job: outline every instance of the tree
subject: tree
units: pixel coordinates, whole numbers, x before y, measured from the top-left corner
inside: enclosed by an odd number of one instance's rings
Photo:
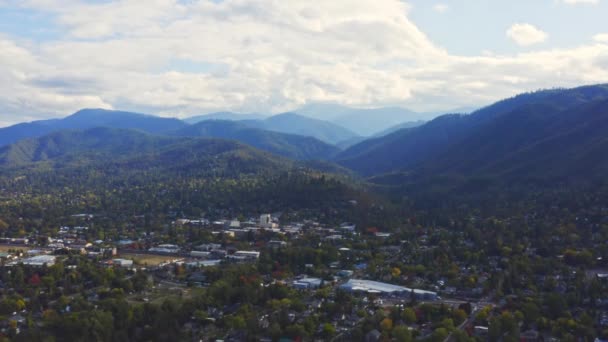
[[[393,326],[393,321],[389,318],[387,317],[382,320],[380,324],[381,330],[384,332],[389,332],[392,330]]]
[[[4,220],[0,219],[0,232],[2,232],[6,231],[9,227],[9,226]]]
[[[443,328],[437,328],[433,333],[431,337],[432,341],[443,341],[448,337],[449,333],[447,329]]]
[[[467,333],[461,330],[455,330],[451,335],[454,341],[455,340],[457,342],[464,342],[475,341],[467,335]]]
[[[464,310],[460,309],[455,309],[457,310],[454,310],[452,315],[454,320],[454,322],[456,325],[460,325],[462,323],[466,320],[468,316],[466,312]]]
[[[398,326],[393,329],[392,334],[393,338],[399,342],[408,342],[413,341],[412,335],[409,329],[405,326],[401,325],[402,326]]]
[[[402,317],[407,324],[414,324],[416,321],[417,323],[417,317],[415,312],[412,308],[408,307],[404,309],[402,313]]]
[[[333,337],[336,333],[336,329],[335,328],[332,324],[328,323],[325,323],[323,326],[322,330],[322,334],[324,338],[329,338]]]

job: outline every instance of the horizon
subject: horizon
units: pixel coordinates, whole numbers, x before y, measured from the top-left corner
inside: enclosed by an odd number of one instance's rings
[[[275,113],[252,113],[223,110],[208,112],[201,114],[195,114],[190,116],[180,117],[168,114],[162,115],[155,113],[126,110],[119,108],[113,108],[91,107],[81,108],[76,111],[47,118],[15,122],[6,124],[0,120],[0,128],[5,128],[24,123],[30,123],[38,121],[53,120],[59,120],[67,118],[82,111],[91,110],[100,110],[114,112],[125,112],[162,118],[174,118],[184,121],[198,117],[211,116],[215,114],[232,114],[246,116],[251,115],[260,116],[264,118],[269,118],[275,116],[286,114],[296,114],[313,119],[329,122],[333,121],[321,118],[317,118],[312,115],[302,114],[299,110],[309,106],[314,106],[318,105],[325,106],[338,106],[355,111],[362,110],[370,110],[393,109],[408,111],[408,108],[396,107],[373,107],[369,108],[351,107],[333,103],[313,103],[293,110]],[[419,115],[403,122],[429,121],[435,118],[443,115],[455,113],[464,114],[469,114],[473,111],[483,107],[483,106],[467,112],[459,111],[450,111],[434,113],[431,112],[427,113],[414,112]]]
[[[559,87],[567,88],[608,81],[608,31],[602,15],[608,8],[608,2],[600,0],[545,0],[533,3],[522,1],[494,2],[490,5],[481,1],[408,1],[390,0],[316,4],[298,1],[280,2],[220,0],[183,1],[179,0],[160,0],[146,3],[133,1],[80,1],[76,0],[22,1],[0,0],[0,83],[3,87],[0,97],[0,126],[64,116],[83,108],[115,109],[181,118],[221,111],[272,114],[293,111],[310,104],[329,103],[356,108],[398,107],[421,113],[445,113],[457,108],[478,108],[523,92]],[[578,25],[562,25],[574,21]]]
[[[306,104],[293,110],[275,113],[241,112],[225,110],[221,110],[199,114],[194,114],[189,116],[163,115],[156,113],[144,112],[128,110],[117,108],[90,107],[82,108],[70,113],[42,119],[15,122],[7,124],[0,119],[0,128],[5,128],[20,124],[29,123],[47,120],[59,120],[67,118],[82,111],[91,110],[100,110],[118,112],[125,112],[162,118],[172,118],[181,120],[185,122],[190,119],[218,114],[230,114],[247,116],[252,115],[267,118],[284,114],[297,114],[302,116],[335,124],[343,128],[347,128],[333,121],[329,118],[316,117],[313,113],[304,113],[303,110],[310,107],[314,108],[318,107],[341,107],[342,109],[358,111],[361,110],[379,110],[386,109],[410,111],[418,116],[406,118],[405,120],[393,125],[389,125],[388,128],[401,124],[419,122],[429,122],[441,116],[453,114],[461,114],[466,115],[470,114],[501,101],[509,99],[523,94],[556,90],[565,90],[596,86],[608,85],[608,83],[598,83],[596,84],[586,84],[570,88],[558,87],[539,89],[518,93],[512,96],[496,100],[497,101],[485,104],[476,107],[464,108],[435,112],[419,112],[411,111],[407,108],[395,106],[391,107],[353,107],[344,105],[337,103],[325,103],[321,102]],[[231,119],[224,119],[228,121],[234,121]]]

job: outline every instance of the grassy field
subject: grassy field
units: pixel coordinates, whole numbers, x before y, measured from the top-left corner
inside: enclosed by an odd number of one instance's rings
[[[145,254],[136,254],[122,253],[118,256],[121,258],[133,260],[135,264],[140,265],[156,266],[164,262],[166,262],[177,259],[180,257],[172,256],[149,255]]]
[[[0,251],[1,253],[5,253],[9,251],[7,250],[16,250],[27,251],[33,248],[32,247],[15,245],[0,245]]]

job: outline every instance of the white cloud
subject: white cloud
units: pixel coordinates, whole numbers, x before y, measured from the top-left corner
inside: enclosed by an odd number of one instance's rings
[[[594,35],[593,40],[597,42],[604,43],[608,43],[608,33],[602,33]]]
[[[84,107],[120,108],[169,115],[184,116],[217,110],[256,112],[277,112],[289,110],[310,102],[332,102],[365,107],[399,105],[418,110],[434,110],[484,104],[524,91],[557,86],[572,86],[605,81],[608,77],[608,45],[590,44],[571,49],[559,49],[506,56],[491,54],[469,57],[451,55],[431,41],[408,17],[409,6],[399,0],[270,1],[255,0],[193,1],[163,0],[146,1],[126,0],[104,4],[84,3],[74,0],[29,0],[26,5],[54,14],[65,33],[59,40],[33,42],[0,35],[0,109],[2,124],[68,114]],[[539,42],[538,33],[532,41]]]
[[[560,0],[564,3],[569,5],[588,4],[596,5],[599,4],[600,0]]]
[[[521,46],[528,46],[536,44],[543,42],[548,38],[548,34],[542,31],[534,26],[530,24],[524,23],[515,23],[506,31],[506,35],[511,39],[517,44]]]
[[[440,13],[442,13],[446,12],[449,8],[450,7],[446,4],[442,3],[437,3],[439,4],[435,4],[433,7],[434,10]]]

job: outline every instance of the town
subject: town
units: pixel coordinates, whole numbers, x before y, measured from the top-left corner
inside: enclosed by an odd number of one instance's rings
[[[280,213],[237,219],[171,219],[164,234],[133,229],[117,239],[91,240],[95,214],[77,214],[70,217],[71,224],[58,227],[56,235],[1,239],[3,276],[0,288],[2,295],[3,334],[17,338],[33,326],[50,325],[49,315],[66,315],[84,300],[89,305],[112,298],[120,298],[134,305],[162,304],[174,298],[193,301],[204,292],[212,296],[193,316],[184,318],[179,328],[202,340],[243,340],[245,329],[258,332],[260,340],[304,337],[337,340],[351,338],[378,341],[387,336],[400,340],[464,341],[470,339],[483,340],[514,332],[523,341],[537,341],[552,337],[543,328],[542,311],[556,307],[565,310],[568,304],[558,295],[536,302],[521,303],[500,292],[511,291],[532,299],[541,289],[526,285],[531,281],[565,295],[573,284],[587,288],[595,287],[597,295],[606,291],[608,275],[601,270],[581,272],[577,264],[584,256],[575,252],[554,261],[562,264],[530,278],[523,269],[520,278],[513,278],[512,260],[541,260],[538,249],[524,247],[517,253],[503,249],[498,256],[487,256],[485,262],[470,263],[482,255],[475,253],[473,236],[440,228],[426,229],[414,224],[398,231],[382,231],[373,227],[362,228],[347,222],[334,226],[311,220],[282,222]],[[589,297],[580,300],[599,309],[595,326],[608,325],[608,312],[600,309],[607,302]],[[467,224],[478,224],[479,218],[469,216]],[[109,275],[109,280],[99,276],[89,279],[93,273]],[[73,282],[79,276],[84,282]],[[254,330],[249,325],[257,322]]]

